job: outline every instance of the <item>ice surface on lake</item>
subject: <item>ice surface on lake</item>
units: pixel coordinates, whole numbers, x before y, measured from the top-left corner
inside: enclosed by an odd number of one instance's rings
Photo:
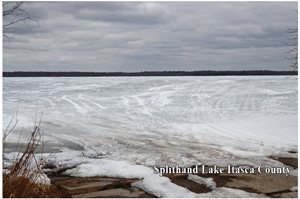
[[[155,164],[163,165],[168,164],[177,164],[181,166],[188,166],[196,164],[216,164],[223,167],[228,164],[249,165],[257,166],[261,164],[276,166],[281,166],[279,162],[265,157],[269,155],[279,155],[294,156],[288,150],[298,150],[297,124],[298,120],[298,88],[297,77],[288,78],[284,77],[263,76],[259,77],[232,77],[120,77],[24,78],[3,78],[3,127],[4,129],[18,109],[17,115],[19,122],[10,138],[12,143],[18,140],[19,131],[24,127],[21,141],[26,141],[28,134],[28,128],[32,127],[37,108],[38,115],[43,112],[41,128],[48,139],[48,143],[61,143],[61,147],[65,141],[71,141],[81,145],[84,149],[83,153],[78,153],[95,158],[103,158],[151,167]]]

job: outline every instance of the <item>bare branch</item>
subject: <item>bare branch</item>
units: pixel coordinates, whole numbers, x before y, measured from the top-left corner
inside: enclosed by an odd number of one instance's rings
[[[10,2],[12,1],[7,1],[3,2],[3,37],[8,40],[12,39],[14,38],[9,36],[5,33],[7,30],[14,29],[21,30],[25,32],[27,32],[21,28],[25,25],[30,29],[28,22],[33,21],[37,23],[39,26],[39,24],[36,20],[32,19],[28,13],[23,9],[21,7],[24,2],[22,1]],[[12,19],[8,22],[4,24],[4,18],[6,17],[11,17]],[[22,23],[21,27],[19,28],[15,28],[14,25],[15,27],[18,23]]]
[[[291,65],[289,66],[291,67],[295,70],[298,70],[298,28],[290,28],[286,27],[288,28],[284,30],[288,33],[295,34],[296,34],[296,36],[288,38],[287,39],[291,41],[294,41],[294,43],[290,44],[285,43],[286,46],[289,46],[293,48],[288,48],[288,51],[284,53],[291,55],[288,57],[289,56],[285,56],[285,58],[292,61]],[[296,10],[295,11],[298,15],[298,10]],[[296,22],[297,23],[298,23],[297,19]],[[294,54],[296,55],[293,55]]]

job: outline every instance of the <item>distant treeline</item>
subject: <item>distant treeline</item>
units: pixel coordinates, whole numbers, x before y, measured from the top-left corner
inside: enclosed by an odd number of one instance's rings
[[[248,71],[250,70],[236,71],[217,71],[208,70],[204,71],[153,71],[131,72],[45,72],[35,71],[37,72],[31,71],[27,72],[23,71],[9,72],[3,72],[3,77],[81,77],[88,76],[92,77],[95,76],[99,77],[104,76],[251,76],[268,75],[272,76],[273,75],[284,75],[289,76],[294,75],[298,75],[298,71],[281,71],[259,70],[254,70]]]

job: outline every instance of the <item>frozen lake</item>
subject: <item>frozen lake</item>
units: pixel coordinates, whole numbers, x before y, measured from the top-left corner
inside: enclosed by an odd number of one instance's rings
[[[32,125],[32,118],[37,107],[39,113],[43,112],[41,128],[48,140],[48,145],[62,152],[57,154],[56,160],[79,164],[95,158],[122,162],[150,167],[154,165],[177,164],[181,166],[189,166],[197,164],[216,164],[221,167],[229,164],[257,166],[261,164],[276,166],[276,161],[272,161],[266,156],[273,155],[292,156],[288,151],[298,151],[298,82],[297,77],[288,78],[281,76],[239,77],[220,77],[79,77],[69,78],[65,77],[57,78],[3,78],[3,128],[7,125],[18,108],[18,116],[20,120],[11,138],[11,142],[16,142],[20,131],[24,126],[24,131],[22,141],[26,139],[28,127]]]

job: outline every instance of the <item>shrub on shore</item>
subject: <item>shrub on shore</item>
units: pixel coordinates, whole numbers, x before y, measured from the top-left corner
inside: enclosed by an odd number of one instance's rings
[[[42,167],[47,164],[46,159],[41,156],[39,158],[36,154],[37,146],[42,142],[42,136],[40,131],[40,127],[41,119],[37,125],[36,121],[34,127],[31,131],[29,140],[25,149],[25,153],[18,152],[12,163],[9,167],[2,167],[7,169],[3,173],[3,197],[6,198],[61,198],[70,197],[65,191],[58,186],[52,185],[46,175],[42,171]],[[17,118],[13,126],[12,124],[13,118],[12,120],[5,130],[3,130],[3,152],[6,145],[8,136],[12,131],[18,122]]]
[[[29,179],[21,176],[12,176],[7,174],[3,174],[3,198],[69,198],[70,196],[63,190],[58,186],[54,185],[49,185],[38,183],[36,183]]]

